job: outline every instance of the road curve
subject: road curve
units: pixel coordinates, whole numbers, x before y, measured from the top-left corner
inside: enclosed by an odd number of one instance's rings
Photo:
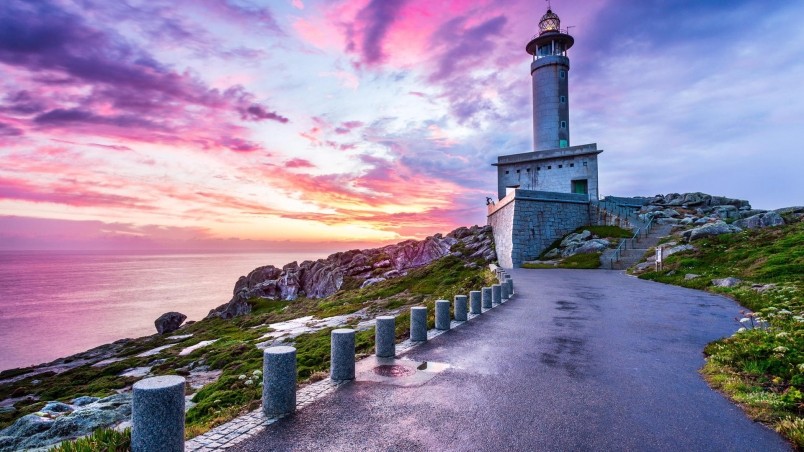
[[[464,450],[513,451],[620,450],[761,451],[790,450],[790,446],[775,432],[751,420],[736,406],[708,387],[697,371],[704,363],[702,351],[707,342],[734,333],[740,307],[726,298],[692,290],[639,280],[613,270],[512,270],[517,292],[515,299],[410,351],[406,357],[414,360],[447,363],[452,366],[421,386],[403,387],[360,380],[341,387],[335,393],[270,426],[265,431],[231,449],[237,451],[282,450]]]

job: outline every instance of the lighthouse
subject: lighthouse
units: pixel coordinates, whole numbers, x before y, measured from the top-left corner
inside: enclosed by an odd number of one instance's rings
[[[526,50],[533,58],[530,68],[532,83],[533,113],[533,135],[534,151],[570,147],[569,121],[569,102],[568,79],[570,63],[567,53],[574,43],[573,37],[561,30],[559,17],[549,8],[539,22],[539,32],[526,44]]]

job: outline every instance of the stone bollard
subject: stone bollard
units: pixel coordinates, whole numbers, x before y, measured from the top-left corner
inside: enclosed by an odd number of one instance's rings
[[[450,302],[447,300],[436,300],[435,305],[435,325],[436,329],[441,330],[449,330],[451,325],[450,312]]]
[[[336,329],[331,332],[331,363],[330,376],[332,380],[353,380],[355,377],[355,330],[343,328],[341,329]]]
[[[135,452],[149,452],[153,451],[184,452],[185,392],[185,378],[178,376],[158,376],[141,380],[133,384],[131,450]]]
[[[467,321],[468,319],[467,313],[468,303],[468,299],[466,295],[456,295],[454,298],[454,317],[456,321]]]
[[[395,316],[379,316],[376,318],[375,335],[375,352],[377,357],[384,358],[393,358],[395,355]]]
[[[289,346],[278,346],[266,348],[263,353],[263,388],[262,392],[263,404],[263,411],[266,417],[273,417],[294,412],[296,408],[296,348]]]
[[[492,293],[493,292],[492,287],[482,287],[482,309],[491,309],[493,300]]]
[[[410,341],[427,341],[427,307],[412,307],[410,314]]]
[[[470,291],[469,298],[470,299],[471,313],[477,315],[482,313],[481,304],[481,291]]]
[[[504,282],[500,284],[501,300],[503,302],[505,302],[509,300],[508,284]]]
[[[496,284],[492,285],[492,302],[493,304],[497,304],[501,303],[502,300],[501,295],[501,285],[499,284]]]
[[[508,286],[509,297],[514,294],[513,283],[512,277],[511,279],[510,277],[506,279],[506,282]]]

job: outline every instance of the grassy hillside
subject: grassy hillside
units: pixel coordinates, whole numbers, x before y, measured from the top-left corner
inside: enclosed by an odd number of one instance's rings
[[[785,226],[727,234],[694,242],[697,249],[668,257],[663,271],[642,274],[641,278],[710,291],[731,297],[751,311],[745,311],[742,323],[735,319],[735,329],[744,328],[731,337],[710,343],[705,350],[708,359],[702,373],[711,385],[725,393],[742,406],[751,417],[769,425],[787,437],[800,449],[804,449],[804,221],[799,220]],[[712,278],[736,277],[744,281],[736,287],[724,288],[712,286]],[[764,320],[769,323],[769,328],[753,327],[761,325]],[[701,275],[687,280],[687,274]]]
[[[262,369],[262,353],[256,346],[264,335],[272,331],[269,324],[311,315],[320,318],[354,313],[363,310],[371,317],[399,310],[396,325],[399,340],[407,338],[409,327],[409,306],[424,305],[429,306],[430,324],[434,324],[434,302],[489,285],[494,281],[494,276],[481,260],[472,262],[466,258],[449,255],[426,266],[409,272],[407,276],[386,280],[362,289],[343,290],[326,299],[299,299],[292,301],[253,299],[251,314],[229,320],[207,319],[185,326],[173,334],[192,336],[151,356],[137,357],[140,353],[177,342],[159,334],[128,341],[116,355],[120,360],[102,367],[93,367],[88,363],[59,374],[52,372],[27,376],[18,381],[0,385],[0,399],[30,395],[40,398],[35,402],[21,400],[15,404],[16,412],[0,415],[0,428],[6,427],[20,416],[39,411],[46,401],[55,400],[67,402],[78,396],[107,396],[132,384],[140,378],[119,376],[124,370],[152,365],[151,373],[155,375],[177,374],[186,376],[199,366],[222,372],[217,380],[201,388],[192,400],[198,404],[187,412],[187,437],[195,436],[244,412],[259,407],[261,395],[260,378],[253,373]],[[297,349],[299,383],[303,384],[325,378],[329,365],[329,336],[331,327],[296,337],[292,342]],[[372,353],[374,344],[374,328],[358,332],[356,339],[357,353]],[[183,349],[208,339],[217,341],[182,357],[179,352]],[[32,369],[14,369],[0,372],[0,380],[22,375]],[[357,317],[346,324],[357,324]]]

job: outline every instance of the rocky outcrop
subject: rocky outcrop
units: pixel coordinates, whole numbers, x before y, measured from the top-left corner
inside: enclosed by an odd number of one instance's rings
[[[762,213],[738,220],[733,223],[736,226],[746,229],[754,229],[767,227],[780,226],[785,224],[785,221],[779,213],[772,211],[770,212]]]
[[[561,242],[558,247],[551,250],[543,256],[547,259],[564,258],[578,254],[589,254],[603,251],[611,246],[611,242],[607,239],[595,237],[588,229],[581,232],[568,234]]]
[[[187,316],[178,312],[167,312],[158,317],[154,322],[158,334],[168,334],[178,330],[182,323],[186,320]]]
[[[338,291],[348,282],[350,287],[359,287],[372,284],[388,278],[404,276],[409,270],[424,266],[453,252],[469,260],[479,259],[487,263],[496,260],[490,226],[460,227],[445,236],[438,234],[419,241],[410,240],[380,248],[339,252],[320,260],[289,263],[280,269],[271,265],[260,267],[239,278],[235,285],[232,300],[211,311],[208,317],[230,318],[250,312],[248,300],[257,297],[271,299],[293,300],[301,296],[312,298],[325,298]]]
[[[700,239],[728,233],[740,232],[742,229],[736,226],[728,224],[722,221],[716,221],[716,222],[703,225],[683,232],[681,235],[689,241],[694,241]]]
[[[0,431],[0,452],[42,448],[65,440],[87,435],[99,428],[114,426],[129,419],[131,414],[131,393],[123,393],[85,403],[91,398],[86,398],[83,404],[75,403],[71,405],[59,402],[49,402],[41,411],[21,417],[10,426]]]
[[[648,205],[673,207],[675,206],[689,208],[702,207],[700,208],[723,206],[732,206],[737,209],[750,208],[750,203],[745,200],[736,199],[719,196],[715,196],[699,192],[681,194],[677,193],[672,193],[665,195],[658,195],[648,199]]]

